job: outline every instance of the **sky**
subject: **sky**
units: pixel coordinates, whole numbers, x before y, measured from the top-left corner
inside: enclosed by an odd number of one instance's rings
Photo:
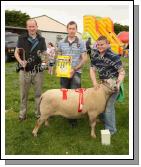
[[[83,16],[86,15],[91,15],[105,17],[110,17],[114,23],[119,23],[123,25],[129,25],[129,6],[127,5],[87,5],[83,6],[79,5],[80,6],[68,5],[60,5],[62,6],[56,5],[35,5],[13,5],[11,6],[6,4],[5,9],[12,10],[19,10],[26,13],[30,15],[30,17],[34,17],[44,15],[46,15],[66,25],[69,21],[74,20],[78,25],[78,30],[79,32],[83,32]]]

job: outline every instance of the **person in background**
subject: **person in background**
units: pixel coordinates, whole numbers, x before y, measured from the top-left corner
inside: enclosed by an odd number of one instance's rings
[[[49,56],[49,66],[48,73],[52,75],[53,73],[53,67],[55,63],[55,48],[51,42],[49,42],[48,45],[47,49],[47,53]]]
[[[87,58],[86,50],[86,46],[85,43],[76,36],[77,29],[77,25],[76,22],[72,21],[70,21],[67,25],[67,30],[68,34],[66,38],[59,42],[58,46],[58,50],[59,54],[64,55],[71,56],[72,58],[71,68],[72,67],[71,73],[71,77],[69,78],[60,78],[60,80],[61,88],[74,89],[81,88],[81,70],[83,66],[86,62]],[[77,120],[73,119],[70,119],[69,122],[72,127],[75,127],[77,124]]]
[[[89,56],[91,60],[91,38],[90,36],[86,42],[86,45],[87,53]]]

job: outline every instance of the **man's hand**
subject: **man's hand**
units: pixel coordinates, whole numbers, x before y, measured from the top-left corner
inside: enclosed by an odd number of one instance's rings
[[[75,72],[75,70],[73,69],[71,69],[70,76],[70,78],[72,78]]]
[[[98,84],[97,82],[92,85],[94,85],[94,89],[97,90],[100,88],[100,84]]]
[[[121,91],[120,90],[120,84],[117,84],[117,92]]]
[[[117,86],[117,90],[119,93],[120,89],[120,85],[124,79],[125,75],[125,70],[122,68],[124,67],[120,68],[118,72],[119,72],[119,75],[117,81],[116,80]]]
[[[120,87],[121,81],[119,80],[117,80],[117,92],[121,91],[120,90]]]
[[[19,62],[23,68],[25,68],[27,64],[27,61],[26,60],[22,61],[24,60],[20,60]]]

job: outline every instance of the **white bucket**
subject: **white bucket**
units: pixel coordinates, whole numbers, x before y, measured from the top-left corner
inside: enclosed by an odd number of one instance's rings
[[[107,129],[105,130],[101,130],[101,141],[102,145],[110,145],[111,139],[110,131]]]

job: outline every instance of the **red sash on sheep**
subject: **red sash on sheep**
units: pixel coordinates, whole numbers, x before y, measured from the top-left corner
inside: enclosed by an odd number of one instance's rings
[[[75,90],[75,91],[79,93],[79,99],[78,112],[82,112],[82,108],[84,103],[83,98],[83,94],[86,89],[84,88],[79,88]]]
[[[63,100],[67,100],[67,93],[68,89],[62,88],[61,89],[61,90],[63,94]]]
[[[84,88],[79,88],[74,90],[79,93],[79,99],[78,112],[82,112],[82,108],[84,103],[83,98],[83,94],[86,89]],[[63,100],[67,100],[67,95],[68,89],[62,88],[61,90],[63,94],[63,98],[62,96]]]

